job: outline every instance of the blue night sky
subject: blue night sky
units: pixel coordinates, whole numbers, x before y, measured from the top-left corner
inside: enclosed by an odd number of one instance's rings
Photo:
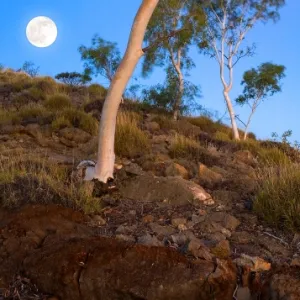
[[[97,33],[106,40],[117,42],[122,53],[124,53],[133,19],[142,0],[121,1],[117,0],[18,0],[0,0],[0,34],[1,38],[0,61],[5,67],[20,68],[25,61],[33,61],[40,69],[40,74],[53,76],[60,72],[67,71],[77,71],[81,72],[83,68],[78,49],[81,44],[89,46],[93,35]],[[259,138],[269,138],[274,131],[280,134],[284,131],[289,129],[293,130],[292,140],[300,140],[300,130],[299,126],[300,112],[299,90],[300,80],[300,57],[299,53],[300,45],[300,20],[299,16],[300,6],[300,0],[286,0],[287,4],[281,11],[281,18],[278,23],[259,24],[248,34],[246,43],[255,42],[257,47],[255,56],[240,61],[235,70],[235,81],[231,96],[233,100],[241,91],[240,82],[244,71],[265,61],[286,65],[286,76],[283,80],[283,91],[265,102],[259,109],[254,117],[250,130],[256,133]],[[209,109],[219,111],[220,116],[226,111],[222,95],[217,63],[212,59],[198,54],[196,49],[192,49],[190,53],[196,64],[196,68],[192,70],[190,80],[196,84],[200,84],[203,96],[198,102]],[[36,48],[27,41],[25,30],[28,22],[33,18],[40,15],[46,16],[52,19],[58,27],[58,36],[56,42],[48,48]],[[140,84],[149,85],[164,81],[164,74],[162,70],[156,69],[150,78],[137,80]],[[236,107],[236,111],[244,121],[248,115],[248,109]],[[100,77],[95,80],[105,86],[106,81]],[[134,76],[139,76],[139,66]]]

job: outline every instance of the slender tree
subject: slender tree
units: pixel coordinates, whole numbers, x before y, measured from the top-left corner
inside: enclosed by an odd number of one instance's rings
[[[270,63],[263,63],[256,69],[252,68],[244,73],[242,82],[241,83],[244,87],[243,94],[239,96],[235,101],[242,106],[246,104],[250,107],[251,111],[248,118],[247,122],[244,124],[245,126],[244,140],[246,140],[250,123],[254,114],[261,103],[268,98],[276,93],[281,92],[280,80],[285,76],[284,72],[286,68],[282,65],[278,65]]]
[[[142,90],[143,100],[144,102],[153,106],[165,109],[168,111],[173,112],[174,108],[174,104],[177,99],[178,95],[179,86],[178,78],[177,74],[172,65],[170,65],[166,72],[167,75],[164,83],[160,83],[150,87]],[[183,92],[181,98],[181,104],[179,107],[179,114],[181,115],[190,113],[202,109],[201,105],[197,104],[196,99],[201,97],[200,88],[189,81],[185,80]]]
[[[285,0],[198,0],[199,5],[202,7],[206,18],[206,26],[199,38],[199,48],[205,53],[216,59],[219,65],[220,78],[223,86],[223,94],[230,117],[234,139],[239,139],[239,134],[236,122],[234,109],[230,95],[233,86],[234,78],[234,68],[239,61],[244,57],[252,55],[254,50],[254,45],[245,47],[243,44],[246,36],[256,23],[260,21],[265,23],[269,20],[277,21],[279,17],[278,9],[285,4]]]
[[[188,55],[189,49],[192,44],[195,33],[201,26],[202,17],[201,9],[194,0],[161,0],[149,24],[147,32],[144,40],[152,45],[146,53],[143,64],[142,75],[146,76],[150,74],[154,66],[165,67],[167,72],[173,67],[175,76],[177,82],[176,87],[176,96],[172,105],[173,116],[176,121],[179,116],[181,108],[185,85],[185,77],[190,69],[195,65],[192,60]]]
[[[131,76],[139,60],[143,55],[142,45],[147,26],[152,15],[159,1],[160,0],[143,0],[137,13],[133,23],[127,47],[125,54],[112,79],[104,104],[100,121],[99,138],[97,162],[95,166],[88,167],[86,171],[85,180],[97,179],[105,184],[109,178],[113,178],[114,164],[115,160],[114,145],[116,122],[116,118],[122,95]]]
[[[39,71],[39,67],[35,65],[32,61],[25,61],[21,69],[20,70],[20,71],[24,71],[25,72],[32,77],[36,77],[38,75]]]
[[[111,83],[114,75],[120,63],[121,59],[120,53],[116,43],[110,42],[105,40],[97,35],[92,38],[92,45],[89,47],[83,46],[83,45],[79,47],[79,51],[81,55],[81,58],[84,62],[84,74],[88,76],[96,76],[100,75],[106,79]]]

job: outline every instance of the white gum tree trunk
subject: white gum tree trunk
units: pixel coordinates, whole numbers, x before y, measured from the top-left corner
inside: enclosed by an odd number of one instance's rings
[[[97,163],[94,169],[89,171],[89,179],[93,178],[105,183],[106,183],[109,178],[113,178],[114,165],[115,161],[114,145],[117,113],[122,97],[123,93],[130,78],[139,60],[143,55],[142,45],[147,26],[159,0],[143,0],[133,22],[127,48],[124,56],[112,80],[102,111],[99,132],[99,137]],[[124,0],[124,5],[127,3]]]

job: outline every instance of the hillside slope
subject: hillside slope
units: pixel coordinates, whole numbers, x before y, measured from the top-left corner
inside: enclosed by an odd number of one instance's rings
[[[102,86],[72,87],[59,84],[50,78],[35,78],[9,71],[0,73],[0,204],[0,299],[13,299],[16,290],[23,295],[20,299],[45,299],[45,295],[60,297],[51,299],[191,299],[233,299],[296,299],[299,295],[300,242],[299,161],[299,152],[286,144],[255,140],[254,134],[247,142],[235,142],[231,140],[230,129],[203,116],[195,118],[183,117],[176,123],[165,112],[127,99],[121,106],[117,122],[115,180],[108,185],[81,182],[84,170],[75,168],[84,159],[95,160],[97,148],[97,128],[106,91]]]

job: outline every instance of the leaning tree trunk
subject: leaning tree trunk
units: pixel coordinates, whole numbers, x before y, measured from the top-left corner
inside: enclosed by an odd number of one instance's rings
[[[99,138],[97,162],[94,171],[93,178],[105,183],[106,183],[109,178],[113,178],[114,164],[115,160],[114,145],[116,122],[117,113],[123,93],[130,78],[139,60],[143,56],[142,44],[148,23],[159,1],[160,0],[143,0],[133,23],[129,40],[125,54],[116,72],[112,81],[102,110],[99,133]]]
[[[231,121],[233,137],[235,140],[239,140],[240,139],[238,129],[236,122],[235,115],[231,100],[227,91],[224,89],[223,93],[227,106]]]

